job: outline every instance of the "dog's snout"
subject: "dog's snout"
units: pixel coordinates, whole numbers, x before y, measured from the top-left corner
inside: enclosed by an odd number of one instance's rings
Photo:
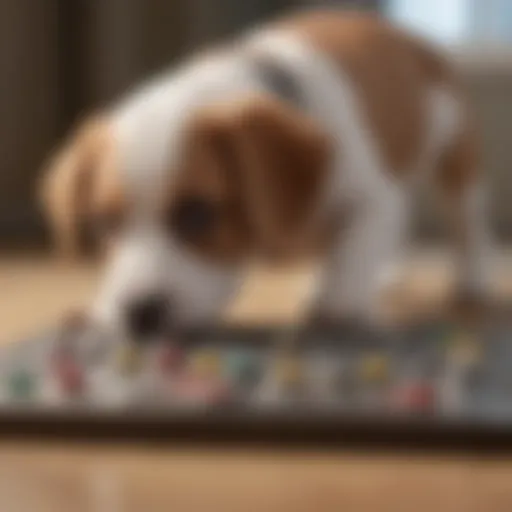
[[[144,338],[161,333],[165,328],[168,317],[170,313],[170,305],[166,296],[161,294],[154,294],[132,302],[126,307],[126,321],[131,334],[138,338]]]

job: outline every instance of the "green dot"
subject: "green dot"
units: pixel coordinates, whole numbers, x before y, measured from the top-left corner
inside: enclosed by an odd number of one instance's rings
[[[257,363],[250,355],[245,353],[236,352],[228,355],[226,363],[227,372],[229,377],[243,384],[250,385],[257,381],[260,373]]]
[[[241,374],[245,363],[245,359],[243,354],[237,353],[230,353],[226,358],[226,368],[229,376],[234,376],[236,379]]]
[[[12,395],[18,398],[29,398],[33,394],[35,386],[35,380],[33,376],[28,372],[23,370],[19,370],[12,374],[9,380],[9,387]]]

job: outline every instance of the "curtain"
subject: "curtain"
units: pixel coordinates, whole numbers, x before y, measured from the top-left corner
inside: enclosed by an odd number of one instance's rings
[[[57,1],[51,0],[39,1],[27,0],[2,0],[0,4],[0,242],[25,240],[41,229],[41,224],[34,199],[37,171],[59,131],[59,116],[60,100],[59,96],[58,21]]]

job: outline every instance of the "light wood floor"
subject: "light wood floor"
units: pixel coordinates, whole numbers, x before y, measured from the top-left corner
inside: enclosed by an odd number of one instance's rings
[[[249,452],[216,452],[170,449],[150,449],[138,447],[91,447],[36,443],[26,444],[0,442],[0,512],[94,512],[220,511],[225,512],[242,510],[287,511],[429,511],[499,512],[512,510],[512,458],[493,459],[429,456],[356,455],[345,453],[317,454],[305,453],[287,454],[267,451]],[[83,303],[93,291],[95,271],[83,265],[64,268],[45,258],[0,256],[0,342],[9,342],[38,331],[54,322],[63,311]],[[229,315],[236,319],[295,318],[300,312],[300,298],[307,294],[309,278],[303,271],[278,276],[256,271]],[[407,303],[416,302],[420,307],[433,298],[441,295],[446,287],[446,268],[435,260],[421,260],[411,265],[407,287],[401,292]],[[504,266],[500,271],[500,292],[510,293],[512,281]]]

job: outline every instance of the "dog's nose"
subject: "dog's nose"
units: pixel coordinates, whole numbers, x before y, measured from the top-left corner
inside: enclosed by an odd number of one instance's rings
[[[130,303],[126,309],[126,319],[129,330],[137,339],[145,338],[162,333],[165,328],[169,311],[169,302],[166,296],[161,294],[154,294]]]

